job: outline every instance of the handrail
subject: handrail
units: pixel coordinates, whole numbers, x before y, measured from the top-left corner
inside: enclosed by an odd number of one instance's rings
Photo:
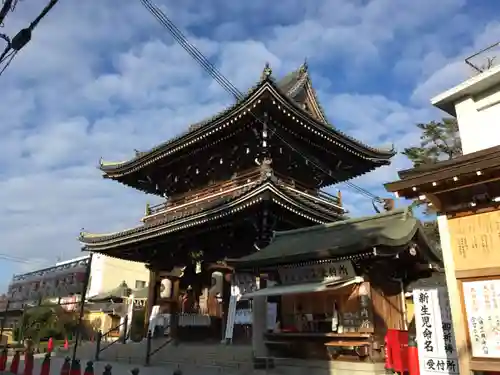
[[[97,344],[96,346],[95,361],[99,361],[99,354],[113,345],[117,342],[120,341],[120,337],[119,337],[115,340],[112,341],[107,345],[101,348],[101,342],[103,338],[108,336],[111,332],[115,331],[121,327],[124,326],[124,331],[123,342],[125,343],[129,336],[128,329],[127,330],[128,324],[128,317],[126,314],[124,321],[118,325],[109,329],[106,333],[102,334],[99,330],[98,335],[96,342]]]
[[[340,201],[338,197],[322,190],[306,186],[289,177],[284,176],[278,173],[275,173],[276,176],[285,183],[290,185],[298,190],[302,190],[302,192],[327,200],[333,201],[336,205],[340,205]]]
[[[150,207],[148,216],[153,215],[166,209],[170,209],[182,204],[187,203],[194,197],[202,198],[202,197],[221,190],[227,187],[234,186],[246,182],[249,178],[258,176],[261,173],[259,168],[254,168],[246,171],[232,179],[223,181],[198,190],[188,192],[169,200],[166,202]]]
[[[245,184],[250,179],[257,177],[261,175],[261,169],[258,167],[246,171],[233,179],[225,181],[221,183],[212,185],[196,191],[194,191],[177,196],[172,200],[150,207],[147,214],[143,220],[160,213],[172,212],[176,212],[176,208],[181,209],[185,206],[198,203],[213,194],[224,193],[224,189],[229,188],[236,188]],[[313,187],[306,186],[289,177],[273,172],[284,183],[289,185],[303,192],[336,204],[340,206],[340,199],[336,196]]]

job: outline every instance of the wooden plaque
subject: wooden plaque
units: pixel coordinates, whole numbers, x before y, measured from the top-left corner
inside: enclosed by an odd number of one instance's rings
[[[454,259],[456,271],[463,271],[486,268],[500,267],[500,211],[491,211],[493,212],[480,213],[468,216],[448,219],[448,226],[450,234],[452,251]]]

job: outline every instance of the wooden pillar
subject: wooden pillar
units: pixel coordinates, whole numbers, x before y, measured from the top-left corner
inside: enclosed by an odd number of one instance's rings
[[[156,303],[157,295],[156,291],[157,277],[157,272],[151,269],[149,269],[148,295],[146,303],[145,320],[144,324],[145,324],[145,334],[146,336],[149,328],[150,319],[153,307]]]
[[[180,311],[179,304],[179,295],[180,279],[176,277],[169,277],[172,284],[172,290],[170,302],[170,328],[170,335],[174,343],[177,343],[179,338],[178,332],[179,322],[179,315]]]
[[[267,297],[255,297],[252,302],[252,347],[254,359],[254,368],[259,369],[266,368],[267,358],[267,348],[266,348],[264,335],[267,328]]]
[[[441,247],[443,256],[443,262],[445,266],[445,273],[446,277],[448,294],[450,303],[455,339],[455,344],[457,351],[460,370],[460,374],[468,375],[473,373],[470,368],[469,347],[465,323],[467,318],[464,315],[464,310],[462,306],[461,295],[455,273],[455,261],[453,256],[453,252],[450,232],[446,215],[439,215],[437,219],[439,231]]]

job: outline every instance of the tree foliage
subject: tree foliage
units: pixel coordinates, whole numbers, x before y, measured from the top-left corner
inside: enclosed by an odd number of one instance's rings
[[[427,164],[433,164],[439,161],[452,159],[458,156],[462,155],[462,149],[457,120],[454,118],[444,118],[439,122],[432,121],[428,123],[420,123],[416,125],[421,131],[420,142],[420,146],[405,148],[402,154],[406,156],[413,164],[416,167]]]
[[[445,160],[449,160],[462,155],[462,148],[457,119],[453,118],[443,118],[440,122],[433,121],[426,123],[420,123],[416,125],[421,130],[420,142],[419,146],[405,148],[402,153],[412,162],[414,167],[436,163]],[[439,244],[439,233],[436,220],[425,223],[424,229],[427,235],[432,242]],[[433,214],[432,210],[426,209],[425,214]],[[412,205],[413,206],[421,204],[416,200]]]
[[[78,314],[72,311],[65,310],[62,306],[54,304],[54,305],[34,307],[25,312],[19,328],[24,338],[32,338],[35,342],[52,337],[55,339],[63,339],[75,331],[75,330],[78,325]]]

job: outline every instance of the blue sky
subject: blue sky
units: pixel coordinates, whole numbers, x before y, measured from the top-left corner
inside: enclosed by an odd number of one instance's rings
[[[139,0],[115,0],[93,1],[63,0],[39,25],[32,41],[1,78],[0,123],[0,223],[1,253],[31,260],[28,264],[0,260],[0,288],[8,283],[12,273],[52,263],[59,257],[68,258],[79,254],[80,248],[76,238],[80,230],[107,232],[138,225],[146,203],[158,200],[113,182],[102,180],[96,167],[100,156],[107,160],[122,160],[131,157],[136,149],[145,150],[186,129],[189,124],[212,114],[231,103],[231,98],[204,73],[140,4]],[[470,76],[471,72],[463,62],[464,57],[500,39],[499,3],[483,0],[421,0],[414,2],[391,0],[240,1],[218,0],[194,1],[158,0],[166,12],[200,50],[240,89],[244,90],[256,82],[266,61],[270,62],[275,75],[279,76],[297,67],[307,58],[315,87],[330,121],[340,129],[373,146],[393,143],[400,150],[419,141],[414,123],[440,118],[442,114],[428,103],[431,97]],[[396,179],[397,170],[410,166],[404,157],[398,156],[391,165],[353,181],[378,195],[387,196],[381,183]],[[43,2],[25,1],[7,18],[3,31],[11,34],[27,24],[39,10]],[[373,213],[370,200],[340,185],[352,215]]]

